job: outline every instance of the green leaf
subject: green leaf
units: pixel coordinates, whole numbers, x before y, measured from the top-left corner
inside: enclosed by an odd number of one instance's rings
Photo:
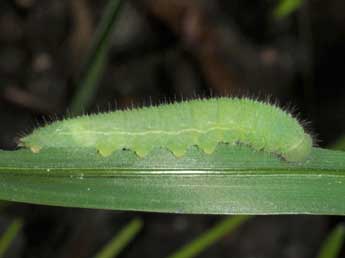
[[[220,222],[208,231],[201,235],[196,239],[179,250],[170,256],[168,258],[190,258],[194,257],[221,238],[237,229],[241,225],[248,220],[252,216],[234,216],[225,219]]]
[[[344,242],[345,234],[345,226],[341,224],[340,224],[329,234],[327,238],[322,245],[321,249],[319,253],[318,258],[335,258],[337,257]]]
[[[87,108],[88,108],[97,90],[98,83],[104,70],[104,67],[106,63],[107,55],[110,44],[110,36],[120,9],[121,5],[124,1],[122,0],[109,0],[102,17],[99,25],[97,31],[92,47],[86,61],[84,70],[81,76],[81,78],[75,95],[71,102],[70,111],[72,115],[76,115],[80,114]]]
[[[278,5],[276,7],[273,12],[274,17],[279,18],[283,18],[289,15],[295,11],[303,4],[303,0],[280,0]]]
[[[18,219],[15,219],[3,234],[0,239],[0,258],[3,257],[7,250],[10,245],[22,227],[22,221]]]
[[[108,244],[104,246],[102,250],[94,257],[97,258],[115,258],[129,243],[137,234],[141,229],[142,227],[142,221],[139,219],[134,219],[121,230]]]
[[[190,148],[186,155],[181,158],[176,158],[166,149],[156,149],[145,158],[138,158],[132,151],[120,151],[106,158],[96,153],[95,149],[45,149],[36,155],[25,149],[14,151],[0,151],[0,199],[41,204],[108,209],[185,213],[222,214],[324,214],[345,215],[345,152],[313,148],[311,155],[305,162],[299,163],[287,162],[271,154],[242,146],[232,146],[223,144],[218,146],[213,155],[204,154],[196,147]]]

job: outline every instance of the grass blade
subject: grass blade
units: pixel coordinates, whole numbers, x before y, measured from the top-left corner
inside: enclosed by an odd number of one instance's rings
[[[190,258],[194,257],[221,238],[237,229],[241,225],[248,220],[252,216],[233,216],[223,220],[211,229],[200,236],[196,239],[179,250],[175,253],[167,258]]]
[[[341,138],[337,140],[334,144],[330,146],[330,149],[339,150],[345,151],[345,136],[342,136]]]
[[[337,257],[344,242],[345,234],[345,226],[342,224],[340,224],[329,234],[327,238],[322,245],[321,249],[317,258],[335,258]]]
[[[97,258],[115,258],[128,244],[137,234],[141,229],[142,227],[142,221],[139,219],[134,219],[121,230],[108,244],[104,246],[102,250],[94,257]]]
[[[314,148],[308,160],[302,163],[288,163],[269,153],[253,151],[250,147],[219,145],[215,153],[211,155],[204,154],[196,147],[190,148],[185,156],[177,159],[166,149],[156,149],[143,160],[130,151],[120,151],[107,158],[102,157],[92,149],[47,149],[35,155],[26,149],[15,151],[0,151],[0,199],[6,200],[53,205],[123,210],[131,210],[184,213],[221,214],[324,214],[345,215],[345,152]]]
[[[76,94],[71,103],[70,110],[72,115],[77,115],[82,113],[90,104],[96,92],[98,83],[102,74],[106,62],[106,58],[110,43],[110,38],[111,32],[117,17],[123,0],[109,0],[99,25],[93,44],[86,62],[84,70],[81,76],[80,82],[78,86]]]
[[[303,0],[280,0],[279,3],[275,9],[273,13],[274,17],[279,18],[283,18],[289,15],[295,11],[303,4]]]
[[[4,257],[4,255],[19,231],[21,230],[22,226],[22,221],[18,219],[15,219],[8,228],[3,234],[0,239],[0,258]]]

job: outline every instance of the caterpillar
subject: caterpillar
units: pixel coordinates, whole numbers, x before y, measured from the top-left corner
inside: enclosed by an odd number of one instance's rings
[[[33,133],[20,139],[20,145],[29,148],[35,153],[47,148],[93,147],[103,156],[108,156],[117,150],[128,149],[133,151],[140,157],[145,157],[154,147],[168,148],[177,157],[182,157],[190,145],[196,145],[207,154],[211,154],[215,149],[218,143],[237,144],[245,144],[258,151],[273,153],[280,156],[287,161],[295,162],[304,160],[309,154],[313,145],[311,136],[307,134],[297,120],[289,113],[276,106],[246,98],[235,98],[221,97],[208,99],[199,99],[155,106],[91,115],[86,115],[54,122],[49,125],[35,129]]]

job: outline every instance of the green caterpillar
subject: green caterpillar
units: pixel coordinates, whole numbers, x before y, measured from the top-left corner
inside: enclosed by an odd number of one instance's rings
[[[91,115],[86,115],[75,118],[58,121],[44,127],[36,129],[33,133],[20,139],[20,145],[27,147],[36,153],[43,149],[50,148],[94,147],[103,156],[107,156],[118,150],[129,149],[133,151],[140,157],[144,157],[155,147],[167,148],[177,157],[183,156],[189,146],[196,145],[207,154],[213,153],[218,143],[239,144],[245,144],[258,151],[264,151],[276,154],[288,161],[303,161],[309,154],[312,147],[312,139],[292,115],[275,106],[245,98],[223,98],[218,98],[191,100],[179,103],[167,104],[136,109]]]

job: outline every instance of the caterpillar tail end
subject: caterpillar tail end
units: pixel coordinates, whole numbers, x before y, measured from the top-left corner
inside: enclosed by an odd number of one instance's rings
[[[283,153],[282,154],[283,158],[288,161],[291,162],[299,162],[303,161],[308,157],[311,152],[313,144],[313,141],[310,135],[306,134],[305,134],[303,138],[299,143],[288,150],[287,152]]]

